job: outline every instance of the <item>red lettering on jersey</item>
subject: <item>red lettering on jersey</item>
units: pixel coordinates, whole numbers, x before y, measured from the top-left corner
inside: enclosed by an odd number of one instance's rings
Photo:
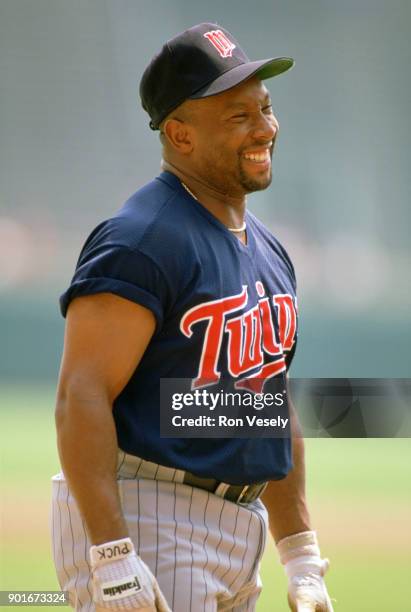
[[[263,330],[263,348],[265,352],[271,355],[277,355],[282,352],[282,348],[280,344],[276,341],[275,330],[272,315],[270,307],[269,298],[265,298],[259,301],[259,307],[261,315]]]
[[[208,321],[207,329],[205,335],[199,369],[197,377],[193,382],[192,389],[217,383],[221,376],[217,368],[224,328],[224,321],[226,315],[243,307],[247,304],[248,299],[247,286],[243,286],[243,290],[240,294],[204,303],[190,309],[183,317],[180,324],[180,329],[185,336],[191,337],[192,333],[192,326],[201,321]]]
[[[261,348],[261,337],[262,333],[260,313],[258,305],[241,316],[231,319],[225,323],[225,331],[229,333],[228,348],[228,369],[231,375],[236,377],[263,364],[263,354]]]
[[[236,47],[221,30],[211,30],[213,31],[206,32],[203,36],[208,39],[211,43],[217,50],[221,57],[226,58],[232,56],[232,52]]]
[[[257,280],[256,289],[260,298],[257,305],[242,314],[227,319],[228,315],[244,308],[248,302],[247,286],[243,286],[242,292],[236,295],[204,303],[193,307],[182,318],[180,328],[183,334],[190,338],[193,333],[192,327],[202,321],[207,321],[198,373],[192,384],[193,389],[215,384],[221,379],[221,373],[218,368],[224,331],[228,334],[227,349],[227,369],[232,377],[236,378],[259,367],[257,373],[237,381],[235,385],[236,389],[246,389],[259,393],[263,391],[264,381],[286,370],[284,354],[292,349],[295,339],[297,320],[293,298],[287,294],[280,294],[272,296],[274,311],[270,305],[270,298],[264,297],[265,289],[261,282]],[[275,309],[277,309],[278,333],[277,338],[274,320]],[[268,363],[263,363],[267,357],[272,357]]]
[[[292,297],[287,294],[279,294],[274,296],[273,297],[273,301],[278,310],[278,324],[280,341],[284,351],[290,351],[294,343],[296,330],[296,312]]]

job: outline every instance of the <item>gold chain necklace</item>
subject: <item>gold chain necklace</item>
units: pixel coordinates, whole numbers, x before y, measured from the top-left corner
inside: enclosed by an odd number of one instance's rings
[[[237,233],[241,233],[245,231],[246,229],[246,222],[244,222],[242,226],[239,228],[233,228],[227,227],[227,228],[230,232]],[[197,201],[199,201],[198,199],[185,183],[182,180],[181,183],[182,185],[188,193]]]

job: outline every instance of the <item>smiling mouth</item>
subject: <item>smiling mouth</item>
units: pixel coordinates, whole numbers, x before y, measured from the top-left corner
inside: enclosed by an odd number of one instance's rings
[[[269,146],[262,150],[251,152],[247,152],[242,155],[245,160],[260,164],[265,164],[270,162],[271,160],[270,149],[271,151],[271,142]]]

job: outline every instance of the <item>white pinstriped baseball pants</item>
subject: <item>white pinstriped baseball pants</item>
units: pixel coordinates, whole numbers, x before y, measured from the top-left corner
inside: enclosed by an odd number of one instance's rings
[[[267,513],[260,500],[245,505],[232,503],[204,490],[181,484],[184,473],[119,452],[118,483],[123,510],[128,525],[129,533],[137,551],[156,577],[172,612],[253,612],[261,589],[259,566],[266,542],[267,526]],[[61,589],[69,592],[70,604],[80,612],[93,612],[89,559],[90,544],[75,501],[68,488],[63,475],[53,477],[52,526],[53,556]]]

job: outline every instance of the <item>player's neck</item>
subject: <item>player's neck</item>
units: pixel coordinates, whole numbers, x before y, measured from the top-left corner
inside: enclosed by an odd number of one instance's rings
[[[206,183],[200,178],[182,169],[163,159],[161,164],[163,170],[170,172],[179,178],[188,192],[202,205],[221,222],[229,228],[239,228],[243,226],[245,217],[246,203],[246,194],[235,196],[221,192]]]

